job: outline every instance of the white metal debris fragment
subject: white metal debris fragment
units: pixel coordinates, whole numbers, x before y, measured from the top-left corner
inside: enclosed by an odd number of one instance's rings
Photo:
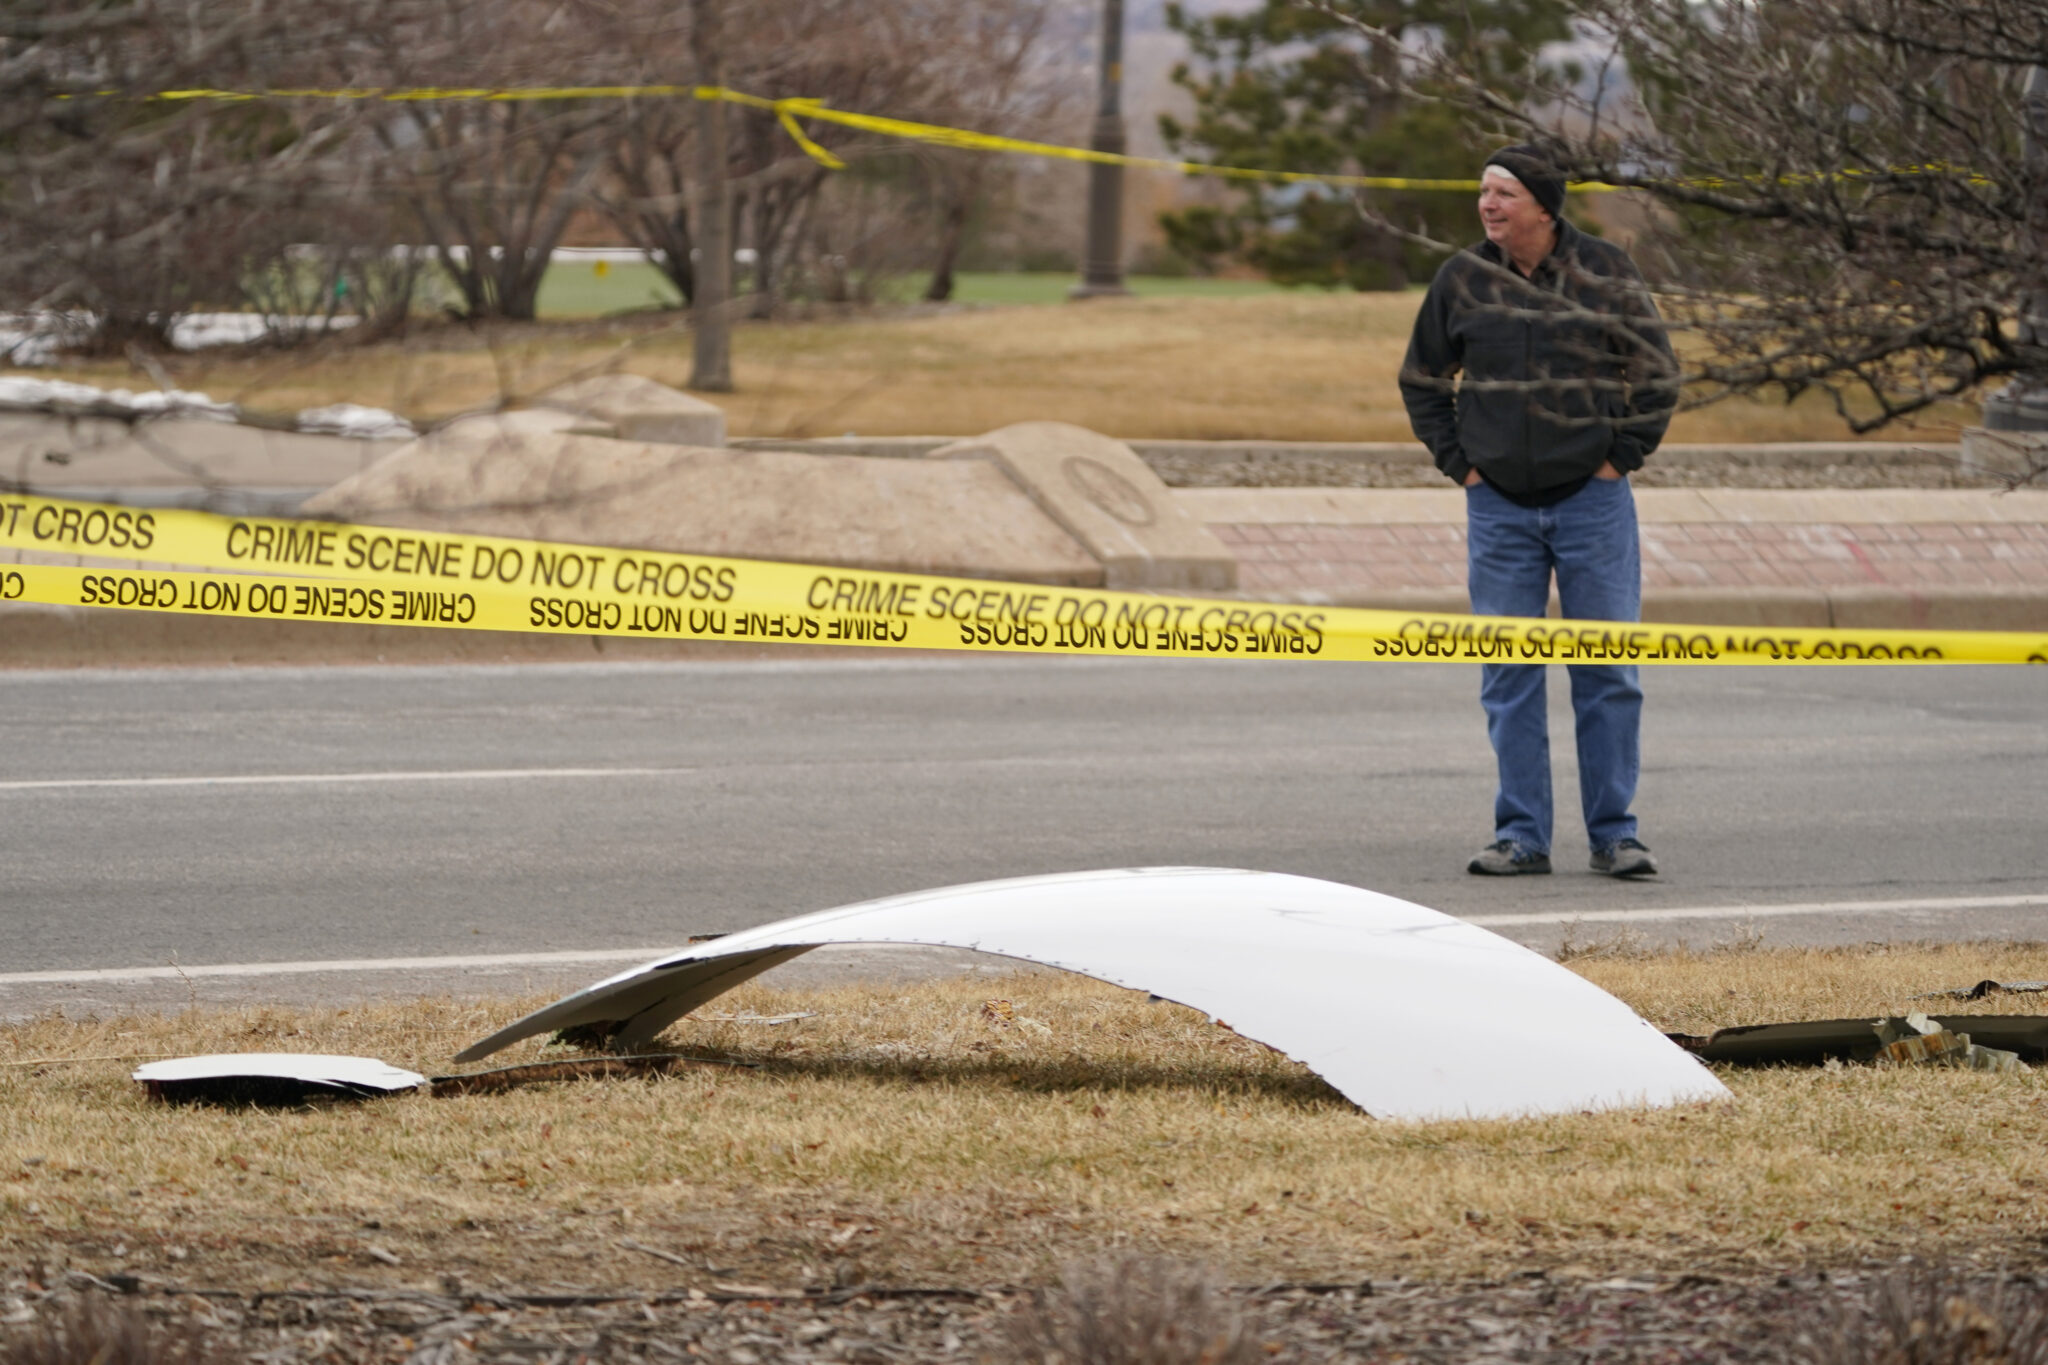
[[[135,1070],[132,1079],[147,1086],[152,1097],[170,1101],[199,1101],[267,1104],[286,1103],[316,1095],[350,1098],[365,1098],[402,1092],[427,1085],[426,1077],[371,1058],[316,1054],[248,1053],[205,1055],[147,1063]]]
[[[2023,1068],[2023,1064],[2017,1053],[1988,1047],[1971,1042],[1961,1065],[1968,1069],[2003,1074],[2019,1074]],[[1960,1035],[1968,1040],[1969,1035]]]
[[[779,964],[825,944],[890,943],[969,948],[1066,970],[1161,996],[1229,1020],[1235,1031],[1301,1061],[1368,1113],[1385,1118],[1498,1117],[1719,1099],[1729,1093],[1703,1066],[1606,992],[1527,948],[1433,910],[1353,887],[1298,876],[1228,869],[1150,868],[1033,877],[933,890],[842,907],[721,936],[612,977],[515,1022],[457,1055],[457,1061],[475,1061],[525,1037],[567,1029],[629,1048],[646,1042],[699,1006]]]
[[[1971,1047],[1967,1035],[1959,1035],[1931,1023],[1924,1029],[1913,1028],[1893,1029],[1888,1027],[1890,1020],[1880,1020],[1875,1027],[1880,1044],[1876,1060],[1879,1065],[1958,1065],[1965,1059]]]
[[[1931,1065],[2014,1074],[2021,1068],[2017,1053],[1974,1044],[1969,1033],[1956,1031],[1922,1013],[1915,1012],[1898,1019],[1887,1018],[1874,1021],[1872,1027],[1880,1045],[1877,1060],[1880,1065]]]

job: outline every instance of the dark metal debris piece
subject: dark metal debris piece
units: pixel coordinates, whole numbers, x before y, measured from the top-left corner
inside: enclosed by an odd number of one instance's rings
[[[1673,1034],[1666,1036],[1704,1061],[1747,1066],[1821,1066],[1828,1062],[1875,1063],[1884,1047],[1912,1032],[1905,1018],[1841,1019],[1726,1027],[1708,1036]],[[1913,1016],[1926,1019],[1938,1030],[1967,1036],[1965,1046],[2013,1054],[2015,1063],[2048,1064],[2048,1015],[1949,1015]],[[1893,1030],[1888,1037],[1880,1033],[1886,1026]]]
[[[2012,993],[2017,994],[2048,993],[2048,981],[2001,982],[1991,979],[1985,979],[1971,986],[1954,988],[1924,993],[1916,999],[1947,998],[1970,1001],[1980,1000],[1994,994]]]

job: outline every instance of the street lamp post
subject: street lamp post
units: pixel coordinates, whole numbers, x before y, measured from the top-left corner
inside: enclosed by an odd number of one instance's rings
[[[1081,283],[1069,293],[1075,299],[1129,294],[1123,282],[1121,231],[1123,167],[1095,162],[1090,168],[1087,243]],[[1103,18],[1099,68],[1098,107],[1092,142],[1093,150],[1121,155],[1127,147],[1120,100],[1123,36],[1123,0],[1103,0]]]
[[[2039,270],[2048,250],[2048,191],[2041,188],[2048,179],[2048,67],[2031,66],[2022,97],[2023,163],[2038,200],[2031,208],[2028,232],[2033,240],[2033,258]],[[1983,425],[1987,430],[2038,433],[2048,433],[2048,385],[2035,377],[2021,376],[1987,398],[1983,406]],[[2048,346],[2048,281],[2039,276],[2023,285],[2018,329],[2021,345]]]

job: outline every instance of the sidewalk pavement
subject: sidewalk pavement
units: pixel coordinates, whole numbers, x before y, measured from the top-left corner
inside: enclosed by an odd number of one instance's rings
[[[1637,489],[1647,619],[1710,623],[2048,629],[2048,491]],[[1446,489],[1182,489],[1175,494],[1238,557],[1241,595],[1344,604],[1463,610],[1466,561],[1463,494]]]

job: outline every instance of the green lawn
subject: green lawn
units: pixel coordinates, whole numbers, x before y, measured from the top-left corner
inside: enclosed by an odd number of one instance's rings
[[[679,295],[663,274],[651,264],[641,263],[604,263],[602,275],[596,263],[552,264],[542,281],[537,310],[542,317],[590,317],[631,310],[679,306]]]
[[[542,317],[590,317],[636,309],[677,306],[677,295],[663,275],[651,265],[610,263],[601,275],[591,263],[552,265],[540,290],[539,311]],[[1044,272],[965,272],[956,276],[955,301],[979,304],[1040,304],[1062,301],[1079,278],[1073,274]],[[1263,280],[1138,276],[1127,281],[1132,292],[1140,297],[1186,297],[1225,298],[1269,294],[1281,288]],[[895,282],[891,297],[908,300],[921,296],[928,277],[914,274]]]

